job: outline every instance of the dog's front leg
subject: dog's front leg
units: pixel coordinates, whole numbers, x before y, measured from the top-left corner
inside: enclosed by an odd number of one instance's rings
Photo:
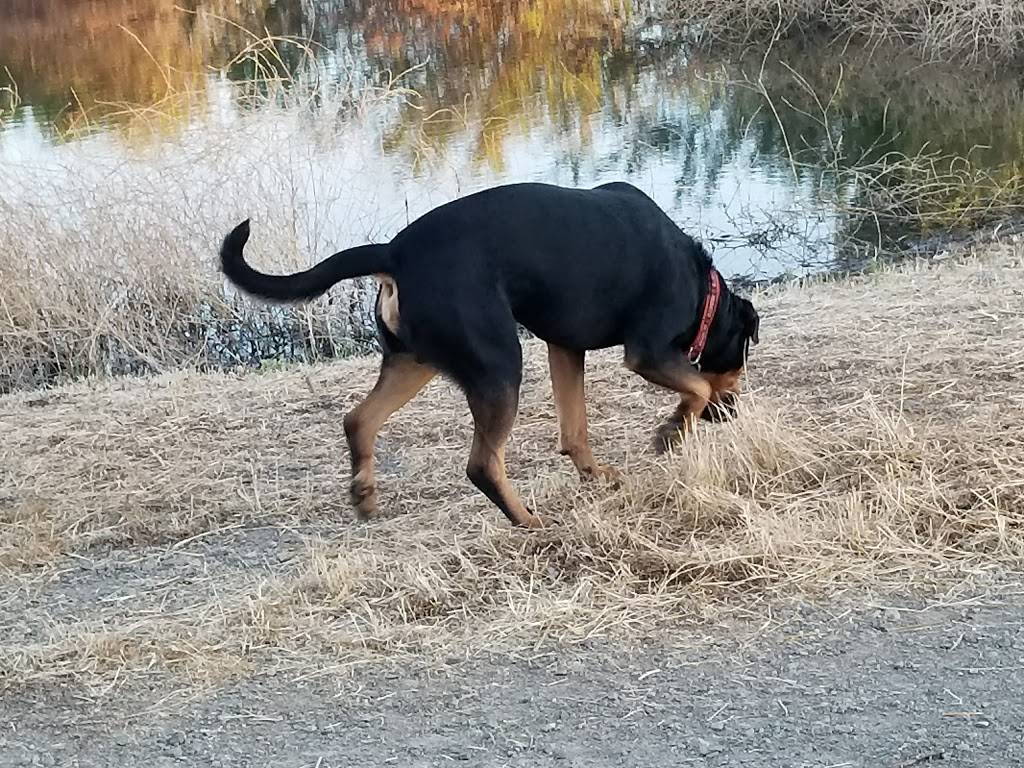
[[[737,402],[740,392],[740,379],[743,372],[743,368],[725,373],[711,373],[701,372],[700,376],[706,380],[713,390],[708,405],[700,414],[701,420],[713,423],[719,423],[731,420],[737,414]]]
[[[653,448],[657,454],[662,454],[680,443],[694,429],[697,418],[702,418],[708,407],[706,400],[702,406],[700,398],[688,393],[681,393],[679,403],[671,416],[661,425],[656,429],[653,444]]]
[[[560,454],[569,456],[581,477],[586,480],[598,478],[616,484],[620,481],[619,472],[611,467],[598,464],[592,452],[589,442],[584,386],[584,352],[570,350],[548,343],[549,368],[560,433]]]
[[[658,454],[663,453],[676,444],[694,428],[696,421],[706,409],[713,394],[712,386],[686,361],[672,351],[658,357],[632,354],[627,350],[626,364],[628,368],[654,384],[677,392],[680,396],[679,403],[671,417],[656,430],[653,448]]]

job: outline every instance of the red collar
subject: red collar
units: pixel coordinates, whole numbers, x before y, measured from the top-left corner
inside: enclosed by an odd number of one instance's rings
[[[698,365],[706,345],[710,329],[714,320],[721,296],[721,279],[716,269],[711,267],[708,274],[709,283],[703,306],[703,310],[697,334],[687,353],[688,358],[691,364]]]

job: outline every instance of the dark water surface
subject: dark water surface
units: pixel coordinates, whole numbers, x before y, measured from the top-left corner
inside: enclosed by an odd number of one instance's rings
[[[506,181],[534,180],[583,185],[625,178],[651,194],[683,227],[710,242],[725,273],[760,278],[848,266],[865,256],[865,243],[878,240],[869,217],[856,213],[859,191],[842,170],[855,162],[893,151],[913,154],[922,148],[968,155],[999,174],[1024,154],[1024,125],[1020,81],[1008,75],[972,73],[839,45],[782,45],[770,56],[697,52],[660,3],[593,0],[433,0],[193,1],[184,7],[160,0],[0,0],[0,111],[0,154],[8,195],[42,172],[61,173],[60,153],[75,144],[105,161],[186,131],[202,131],[205,122],[238,108],[231,96],[238,83],[266,74],[249,59],[230,61],[254,41],[249,29],[280,38],[266,57],[273,71],[298,70],[325,80],[346,80],[361,88],[389,83],[412,91],[374,140],[360,146],[364,185],[380,187],[370,204],[365,193],[353,191],[345,210],[363,229],[336,226],[335,239],[360,239],[368,218],[377,217],[379,234],[391,235],[409,214],[409,184],[425,191],[414,214],[455,194]],[[143,140],[125,128],[124,105],[160,105],[158,127]],[[186,90],[198,95],[185,110],[166,100],[168,92]],[[330,174],[335,155],[315,159]],[[305,49],[284,36],[307,40]]]

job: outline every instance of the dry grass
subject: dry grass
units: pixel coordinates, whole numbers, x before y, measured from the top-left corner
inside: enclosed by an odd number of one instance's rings
[[[841,38],[862,38],[876,43],[895,42],[929,56],[952,59],[963,58],[975,59],[1019,60],[1024,50],[1024,7],[1016,0],[741,0],[679,0],[672,4],[671,17],[692,27],[695,34],[705,41],[753,43],[769,38],[780,38],[826,32]]]
[[[214,265],[222,236],[241,219],[252,216],[258,224],[260,245],[284,271],[305,267],[341,246],[375,240],[404,222],[410,208],[415,214],[432,207],[423,190],[396,189],[382,202],[379,174],[392,172],[394,163],[379,156],[382,124],[408,96],[397,76],[380,84],[319,80],[308,65],[288,75],[273,45],[302,42],[252,35],[250,42],[230,63],[242,62],[255,73],[249,82],[220,83],[215,94],[171,89],[157,103],[105,105],[94,115],[80,115],[78,128],[62,138],[81,139],[56,146],[42,156],[8,164],[0,184],[0,210],[5,236],[0,252],[0,392],[70,381],[86,376],[165,372],[187,367],[202,369],[258,365],[265,359],[316,360],[370,349],[367,280],[341,285],[332,302],[320,301],[298,309],[270,308],[236,300]],[[0,117],[18,95],[14,83],[0,91]],[[93,137],[95,126],[105,126],[123,116],[119,131]],[[198,122],[180,119],[191,112],[204,117]]]
[[[783,288],[761,297],[763,333],[741,419],[702,430],[677,456],[661,462],[643,452],[653,427],[672,402],[623,370],[614,351],[591,356],[588,395],[596,454],[627,470],[623,489],[581,486],[555,448],[556,428],[541,347],[530,344],[521,412],[508,459],[514,480],[534,507],[563,520],[563,527],[533,534],[515,531],[463,479],[470,421],[461,398],[444,382],[435,382],[386,427],[379,445],[384,520],[357,526],[347,508],[342,413],[368,390],[377,361],[359,360],[251,376],[187,373],[0,397],[0,562],[5,574],[0,678],[10,686],[57,677],[87,682],[94,693],[168,669],[205,683],[255,670],[316,674],[362,660],[455,653],[610,635],[637,636],[728,613],[772,595],[830,592],[858,584],[902,589],[975,579],[1024,564],[1024,357],[1024,247],[1003,245],[962,263],[909,267],[845,281]]]

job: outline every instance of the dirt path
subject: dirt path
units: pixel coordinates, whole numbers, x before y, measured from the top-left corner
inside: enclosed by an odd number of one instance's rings
[[[135,688],[99,704],[84,701],[68,688],[7,696],[0,705],[0,765],[162,766],[449,766],[737,766],[905,768],[920,765],[1008,768],[1024,762],[1024,601],[1020,591],[938,607],[879,606],[835,617],[805,606],[764,636],[738,642],[721,631],[698,649],[674,650],[663,645],[638,648],[628,653],[606,645],[478,659],[450,659],[439,666],[410,673],[377,664],[331,679],[256,678],[193,701],[175,704],[169,690]]]

